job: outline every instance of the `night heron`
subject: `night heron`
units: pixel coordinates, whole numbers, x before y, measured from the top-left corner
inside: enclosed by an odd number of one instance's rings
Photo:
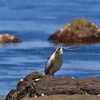
[[[62,61],[63,49],[64,48],[61,47],[57,48],[55,52],[50,56],[46,64],[45,68],[44,72],[45,70],[45,74],[52,75],[57,71],[59,70],[62,64]]]
[[[70,48],[76,45],[77,44],[70,46],[66,48],[62,47],[57,48],[55,52],[50,56],[46,64],[44,72],[46,73],[44,74],[51,75],[52,75],[61,68],[62,64],[62,63],[63,49],[70,50],[76,50],[74,49],[68,49]]]

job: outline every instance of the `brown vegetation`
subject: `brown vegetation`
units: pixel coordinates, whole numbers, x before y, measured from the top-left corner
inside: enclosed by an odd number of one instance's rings
[[[69,45],[77,43],[80,44],[86,44],[95,43],[99,43],[100,41],[100,27],[92,22],[82,18],[77,18],[79,19],[76,19],[70,22],[63,28],[58,30],[52,35],[47,39],[50,40],[51,40],[55,42],[56,43],[62,43],[66,45]]]

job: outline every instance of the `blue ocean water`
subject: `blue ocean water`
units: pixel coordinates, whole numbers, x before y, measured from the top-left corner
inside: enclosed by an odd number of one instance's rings
[[[16,88],[16,86],[18,82],[21,78],[23,78],[28,74],[34,71],[37,71],[44,74],[44,70],[45,64],[48,58],[55,50],[56,45],[48,41],[47,42],[47,38],[57,30],[63,27],[69,22],[75,19],[80,17],[85,18],[99,25],[100,25],[100,1],[98,0],[77,0],[73,1],[69,0],[0,0],[0,33],[8,33],[14,35],[19,38],[24,42],[20,43],[15,43],[0,44],[0,97],[6,97],[6,96],[10,90]],[[63,64],[60,70],[56,73],[55,72],[55,77],[74,76],[72,77],[78,78],[99,77],[100,77],[100,44],[90,44],[92,45],[80,46],[75,46],[79,48],[78,50],[68,51],[64,50],[63,63]]]

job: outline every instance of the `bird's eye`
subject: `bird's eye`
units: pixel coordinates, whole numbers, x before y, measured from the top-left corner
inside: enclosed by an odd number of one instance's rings
[[[55,52],[58,53],[60,52],[60,48],[57,48],[59,49]]]

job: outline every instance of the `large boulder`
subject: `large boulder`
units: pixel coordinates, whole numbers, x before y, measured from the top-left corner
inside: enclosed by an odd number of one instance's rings
[[[56,95],[61,94],[65,94],[69,95],[78,94],[87,95],[85,94],[98,95],[99,97],[100,93],[100,78],[96,78],[80,79],[74,79],[71,77],[60,78],[56,78],[51,75],[52,76],[48,75],[42,75],[41,73],[37,72],[32,72],[23,79],[22,79],[18,82],[17,87],[16,89],[12,89],[8,94],[9,95],[7,95],[5,100],[20,100],[26,98],[30,98],[31,96],[31,98],[43,96]]]
[[[94,23],[88,20],[81,18],[77,18],[79,19],[76,19],[68,23],[65,27],[58,30],[52,35],[47,39],[50,40],[51,40],[55,42],[56,43],[63,43],[67,45],[70,44],[68,45],[76,43],[81,44],[97,43],[99,43],[100,41],[100,27]]]
[[[7,34],[8,33],[4,34],[0,34],[0,43],[9,43],[20,42],[22,41],[13,35]]]

